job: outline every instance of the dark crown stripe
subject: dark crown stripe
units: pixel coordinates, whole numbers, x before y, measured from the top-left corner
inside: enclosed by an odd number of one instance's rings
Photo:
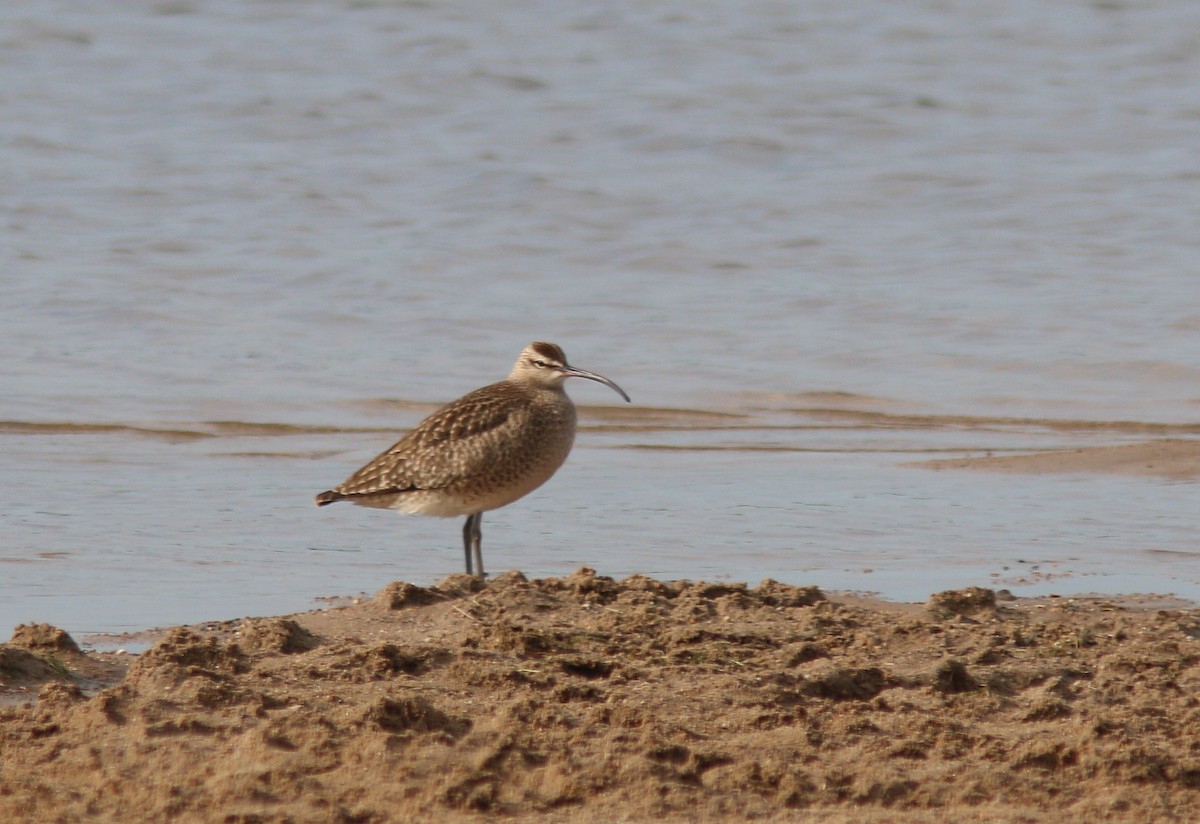
[[[534,342],[530,348],[539,355],[544,358],[551,359],[563,364],[567,363],[563,349],[553,343],[541,342]]]

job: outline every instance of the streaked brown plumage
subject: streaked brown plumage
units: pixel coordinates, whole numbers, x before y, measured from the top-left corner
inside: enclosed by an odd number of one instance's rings
[[[484,575],[480,545],[482,513],[511,503],[545,483],[565,461],[573,444],[576,425],[576,409],[562,387],[567,377],[581,377],[613,387],[628,403],[629,398],[615,383],[599,375],[569,366],[560,346],[537,341],[523,350],[506,380],[473,391],[432,414],[399,441],[333,489],[317,494],[315,501],[319,506],[345,500],[364,506],[394,509],[405,513],[449,517],[467,515],[463,533],[467,574]]]

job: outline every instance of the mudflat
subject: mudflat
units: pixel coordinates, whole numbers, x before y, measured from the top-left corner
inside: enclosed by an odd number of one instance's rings
[[[787,585],[610,579],[583,568],[569,577],[531,580],[513,571],[486,582],[455,575],[429,588],[394,582],[368,600],[302,614],[171,628],[141,655],[84,652],[64,633],[46,625],[23,625],[0,650],[0,821],[340,822],[465,821],[489,817],[566,822],[655,821],[1193,821],[1200,806],[1200,610],[1111,599],[1017,599],[985,588],[945,592],[920,605],[894,604]]]

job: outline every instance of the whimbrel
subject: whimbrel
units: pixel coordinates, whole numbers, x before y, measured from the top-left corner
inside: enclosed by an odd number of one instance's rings
[[[315,496],[318,507],[344,500],[363,506],[393,509],[406,513],[445,517],[467,516],[463,531],[466,572],[482,577],[481,514],[514,502],[544,484],[566,460],[573,444],[576,427],[576,408],[562,387],[568,377],[580,377],[606,384],[630,403],[630,398],[616,383],[600,375],[568,365],[563,349],[553,343],[534,342],[522,351],[507,379],[473,391],[433,413],[399,441],[334,488]]]

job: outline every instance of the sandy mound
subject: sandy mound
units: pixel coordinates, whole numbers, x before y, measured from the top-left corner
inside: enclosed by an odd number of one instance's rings
[[[18,638],[0,648],[0,676],[10,698],[37,681],[46,683],[35,704],[0,709],[0,820],[294,822],[454,821],[496,814],[554,821],[876,820],[1109,821],[1187,820],[1200,806],[1200,612],[1138,610],[1102,601],[1000,602],[982,588],[938,595],[923,607],[828,599],[814,588],[656,581],[639,575],[619,582],[583,570],[567,578],[530,581],[512,572],[485,584],[457,575],[430,589],[394,583],[366,604],[293,616],[171,630],[121,674],[118,658],[72,653],[61,637],[49,647]],[[94,678],[107,667],[112,684],[100,690]]]

